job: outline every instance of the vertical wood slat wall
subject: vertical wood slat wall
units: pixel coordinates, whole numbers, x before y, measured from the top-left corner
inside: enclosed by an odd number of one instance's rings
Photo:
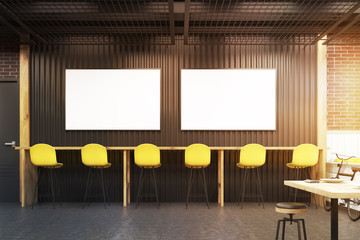
[[[80,45],[48,46],[34,46],[31,50],[31,77],[30,84],[31,118],[31,144],[43,142],[56,146],[81,146],[94,141],[107,146],[135,146],[144,142],[148,142],[161,146],[186,146],[195,142],[199,142],[212,146],[242,146],[248,143],[258,143],[267,146],[295,146],[302,143],[316,143],[317,138],[316,133],[316,46],[279,45],[267,46],[252,45],[240,46],[212,45],[205,46],[197,45],[184,45],[182,37],[177,37],[175,45],[165,46],[107,46],[98,45],[84,46]],[[277,68],[277,131],[180,131],[180,89],[181,69],[188,68]],[[107,69],[148,68],[161,68],[161,131],[65,131],[65,69],[82,69],[86,68]],[[183,165],[183,152],[177,151],[173,153],[167,152],[162,153],[163,166],[159,171],[159,177],[162,201],[181,201],[185,199],[184,190],[187,179],[186,169]],[[286,199],[287,191],[282,185],[282,181],[289,178],[291,174],[284,165],[291,160],[291,152],[272,151],[267,153],[267,164],[261,169],[265,198],[268,202]],[[241,175],[235,164],[238,159],[238,153],[230,151],[225,153],[225,201],[235,201],[236,197],[235,191],[238,187]],[[212,202],[217,200],[217,176],[216,155],[214,155],[212,167],[209,171],[209,190]],[[72,165],[73,171],[81,167],[80,154],[72,154],[59,153],[67,163]],[[136,191],[138,172],[131,161],[132,199]],[[82,186],[86,178],[85,174],[84,179],[71,183],[73,189]],[[115,176],[113,172],[108,181],[121,181],[122,177]],[[73,199],[71,191],[65,190],[69,200]],[[163,186],[169,182],[175,187]],[[71,181],[66,178],[61,181]],[[117,174],[123,174],[120,170]]]

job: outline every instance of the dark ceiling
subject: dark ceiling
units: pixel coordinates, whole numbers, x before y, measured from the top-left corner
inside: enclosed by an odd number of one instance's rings
[[[190,0],[179,1],[147,0],[63,0],[59,1],[33,0],[0,0],[0,44],[38,43],[53,44],[174,44],[176,35],[183,35],[185,44],[298,44],[306,45],[314,44],[320,39],[327,35],[326,44],[360,44],[360,1],[324,0]]]

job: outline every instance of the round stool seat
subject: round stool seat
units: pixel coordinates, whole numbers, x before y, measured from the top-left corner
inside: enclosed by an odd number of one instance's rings
[[[307,212],[307,209],[305,204],[304,203],[288,202],[282,202],[277,204],[275,208],[276,211],[282,213],[290,214],[303,213]]]

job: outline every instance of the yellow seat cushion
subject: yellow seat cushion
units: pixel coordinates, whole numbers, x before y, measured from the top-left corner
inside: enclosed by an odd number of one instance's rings
[[[40,167],[49,168],[60,168],[64,165],[62,163],[58,163],[54,165],[44,165]]]
[[[185,166],[188,168],[204,168],[208,166],[210,165],[198,165],[200,166],[194,165],[189,165],[185,163]]]
[[[235,164],[240,168],[256,168],[260,166],[255,166],[243,165],[239,163]]]
[[[287,163],[286,166],[290,168],[305,168],[309,166],[299,165],[295,165],[292,163]]]
[[[111,165],[111,163],[108,163],[104,165],[100,165],[96,166],[98,165],[92,165],[88,167],[97,168],[109,168]]]
[[[139,167],[148,168],[159,168],[161,166],[161,162],[160,164],[151,166],[141,166]]]

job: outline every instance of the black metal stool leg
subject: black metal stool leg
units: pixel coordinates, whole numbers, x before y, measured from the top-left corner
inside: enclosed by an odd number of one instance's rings
[[[96,169],[92,168],[91,174],[88,191],[89,192],[93,183],[94,176],[99,173],[93,171]],[[89,207],[90,203],[90,199],[92,198],[88,197],[87,198],[87,204]]]
[[[204,168],[202,167],[203,182],[204,191],[205,191],[206,198],[208,209],[210,208],[209,205],[208,195],[207,188],[206,180],[205,175]]]
[[[301,240],[301,232],[300,223],[297,219],[296,221],[293,222],[296,222],[297,226],[298,234],[298,240]]]
[[[100,181],[102,188],[104,203],[104,207],[106,210],[106,202],[105,189],[103,176],[103,172],[102,170],[104,169],[100,168],[100,172],[101,178],[100,176]]]
[[[276,240],[278,239],[279,232],[281,221],[282,223],[282,220],[278,220],[277,228],[276,235]]]
[[[87,182],[86,185],[85,193],[83,205],[83,209],[84,209],[87,196],[90,179],[91,173],[91,166],[89,169]]]
[[[305,226],[305,222],[304,219],[300,219],[302,223],[303,230],[304,240],[307,240],[306,230]]]
[[[46,178],[45,173],[49,179],[49,173],[48,169],[44,168],[43,167],[42,173],[43,171],[42,176],[43,174],[41,181],[39,183],[38,198],[38,203],[40,207],[41,205],[41,200],[39,192],[44,183],[42,182],[47,181],[43,179]]]
[[[257,178],[259,186],[258,184],[259,187],[260,195],[262,202],[263,208],[264,210],[264,202],[262,190],[260,179],[258,168],[256,169],[257,173]]]
[[[54,187],[52,173],[52,169],[50,169],[52,168],[48,169],[50,173],[49,176],[50,178],[51,190],[53,201],[53,207],[55,210],[55,196]]]
[[[154,167],[152,168],[153,178],[153,183],[155,191],[156,198],[157,204],[158,205],[157,208],[159,209],[160,204],[157,190],[157,186],[156,182],[155,173]]]
[[[38,169],[38,175],[37,182],[36,184],[34,193],[33,198],[32,205],[31,209],[33,209],[34,203],[35,201],[36,193],[38,193],[39,186],[40,180],[42,176],[41,172],[42,173],[40,166]]]
[[[141,190],[143,178],[143,174],[144,168],[141,168],[141,170],[139,180],[138,190],[136,203],[135,208],[136,209],[138,207],[139,203],[139,197]]]
[[[311,198],[312,196],[314,199],[315,208],[317,209],[317,205],[316,198],[315,194],[311,193],[310,192],[311,197],[310,197],[310,201],[311,203]],[[308,167],[308,171],[309,179],[311,179],[311,169],[312,168]]]
[[[188,206],[188,202],[191,189],[192,178],[192,174],[193,168],[191,168],[190,171],[188,185],[188,191],[186,201],[186,210]]]
[[[245,169],[245,176],[244,181],[242,194],[241,209],[242,209],[244,199],[245,195],[246,183],[248,176],[248,169]]]
[[[299,180],[299,168],[296,168],[296,180]],[[295,188],[295,191],[294,202],[296,202],[297,194],[297,188]]]
[[[255,178],[256,187],[257,187],[255,194],[258,205],[259,207],[260,205],[260,193],[259,189],[260,187],[258,181],[257,176],[256,174],[258,173],[254,173],[255,169],[256,168],[251,168],[250,171],[251,171],[251,175],[252,179],[251,180]]]
[[[59,198],[60,206],[62,206],[62,201],[61,192],[60,183],[57,176],[56,171],[54,173],[55,184],[58,188],[58,192]]]
[[[286,218],[284,218],[283,221],[283,225],[282,236],[282,240],[286,239],[285,238],[285,230],[286,222]]]
[[[106,193],[107,191],[106,195],[107,193],[108,206],[110,206],[110,194],[111,190],[110,185],[109,183],[107,186]],[[107,182],[109,182],[108,180]],[[104,180],[105,182],[105,179]]]
[[[256,198],[256,200],[259,206],[260,206],[260,200],[259,196],[258,189],[259,188],[257,180],[256,173],[254,173],[255,168],[251,168],[249,169],[250,173],[250,182],[253,182],[253,179],[255,179],[256,188],[256,192],[254,193]]]

